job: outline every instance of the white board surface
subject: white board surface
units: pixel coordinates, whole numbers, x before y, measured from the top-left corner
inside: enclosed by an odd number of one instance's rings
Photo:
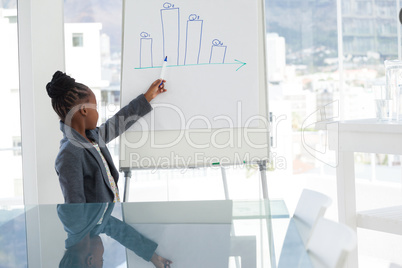
[[[121,105],[125,105],[134,98],[147,90],[150,84],[161,75],[163,59],[167,56],[168,62],[164,77],[168,91],[152,101],[153,111],[141,119],[122,137],[121,144],[120,167],[138,168],[208,166],[216,162],[230,164],[249,162],[250,158],[268,159],[268,133],[265,55],[264,47],[265,37],[262,0],[210,0],[198,1],[178,0],[167,2],[163,0],[142,1],[126,0],[124,4],[124,26]],[[256,129],[255,133],[246,135],[243,129]],[[203,153],[202,157],[197,158],[193,153]],[[251,141],[246,145],[238,141]],[[237,129],[236,135],[230,132]],[[228,157],[223,162],[221,157]]]
[[[259,89],[258,84],[258,51],[257,12],[257,1],[231,1],[228,8],[228,0],[203,0],[202,4],[184,0],[175,0],[168,4],[164,0],[154,1],[125,1],[125,20],[131,27],[124,32],[124,48],[131,48],[124,50],[123,80],[124,96],[122,103],[124,105],[148,88],[151,82],[160,77],[163,59],[167,56],[168,65],[165,74],[167,93],[160,96],[153,101],[155,119],[152,123],[150,113],[145,118],[151,130],[179,130],[183,128],[206,128],[205,120],[196,120],[191,124],[184,124],[193,117],[204,118],[210,122],[212,128],[228,127],[223,120],[213,120],[218,116],[225,115],[233,119],[234,125],[238,125],[236,112],[238,101],[242,102],[243,120],[239,122],[242,127],[248,118],[259,113],[258,106]]]

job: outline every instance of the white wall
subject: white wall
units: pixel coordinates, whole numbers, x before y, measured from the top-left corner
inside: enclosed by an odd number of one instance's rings
[[[57,117],[51,106],[45,87],[56,70],[64,70],[64,40],[63,27],[64,23],[63,0],[27,0],[18,2],[19,55],[21,116],[22,155],[24,190],[24,204],[59,203],[63,201],[58,179],[54,169],[54,163],[59,147],[59,142],[62,136],[60,131]]]

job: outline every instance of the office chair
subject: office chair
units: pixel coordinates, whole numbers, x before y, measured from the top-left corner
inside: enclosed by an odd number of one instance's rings
[[[309,258],[309,260],[314,268],[339,268],[344,267],[348,256],[356,247],[357,243],[357,239],[356,232],[346,225],[342,223],[335,222],[327,219],[321,218],[317,222],[307,245],[307,251]]]
[[[321,193],[308,189],[304,189],[298,201],[296,208],[292,217],[290,220],[284,241],[278,265],[278,267],[286,268],[291,267],[303,267],[304,259],[308,258],[306,250],[306,246],[318,219],[322,218],[325,212],[331,203],[331,198]]]
[[[308,189],[304,189],[300,197],[293,215],[293,218],[298,229],[302,239],[305,245],[306,245],[311,234],[318,219],[324,216],[325,212],[332,202],[331,198],[324,194]]]

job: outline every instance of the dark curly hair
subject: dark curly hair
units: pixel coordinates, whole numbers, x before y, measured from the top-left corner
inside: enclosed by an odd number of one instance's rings
[[[48,94],[51,99],[52,106],[55,111],[63,122],[66,116],[69,112],[78,102],[78,101],[89,97],[89,89],[86,85],[76,82],[74,78],[71,77],[60,71],[56,71],[53,76],[51,81],[46,85],[46,89]]]

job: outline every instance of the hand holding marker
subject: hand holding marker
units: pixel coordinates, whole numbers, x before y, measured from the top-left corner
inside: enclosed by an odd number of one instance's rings
[[[153,99],[158,95],[167,91],[168,90],[164,87],[164,83],[167,81],[163,79],[165,72],[165,71],[167,67],[167,58],[166,56],[162,67],[162,69],[160,79],[156,79],[151,85],[151,86],[145,94],[144,94],[149,103],[152,99]],[[160,84],[159,82],[160,80]]]
[[[161,85],[160,83],[159,87],[162,86],[166,70],[167,66],[167,56],[165,56],[165,59],[164,59],[161,71],[160,77],[162,80]]]

